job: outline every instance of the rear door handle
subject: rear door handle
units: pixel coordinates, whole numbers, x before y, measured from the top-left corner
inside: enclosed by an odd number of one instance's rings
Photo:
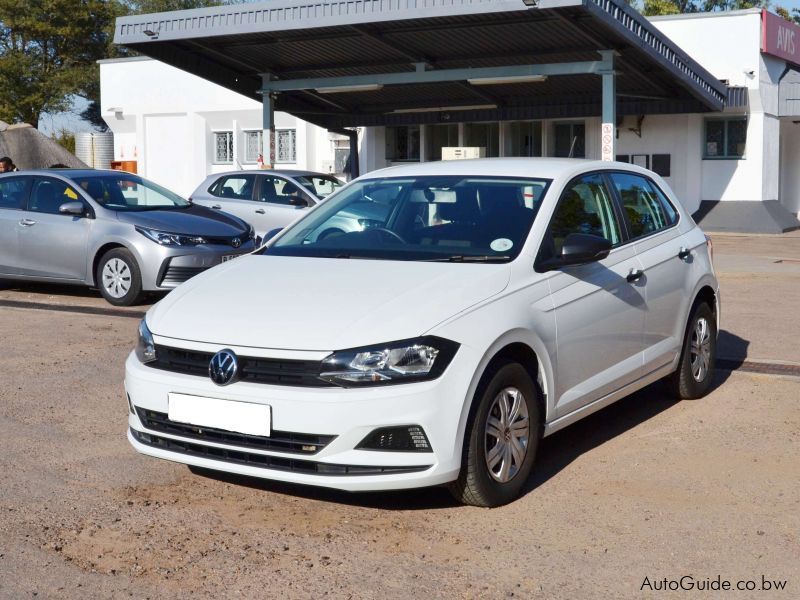
[[[626,278],[629,283],[633,283],[639,280],[643,275],[643,271],[636,269],[631,269],[628,274]]]
[[[263,209],[258,209],[254,211],[256,212],[254,213],[261,214],[265,214],[265,210]]]
[[[28,219],[26,218],[19,221],[19,224],[27,227],[35,225],[37,222],[34,220]]]
[[[211,208],[214,209],[221,209],[221,206],[217,204],[218,205],[212,205]]]
[[[681,247],[677,257],[682,260],[686,260],[691,254],[691,251],[685,247]]]

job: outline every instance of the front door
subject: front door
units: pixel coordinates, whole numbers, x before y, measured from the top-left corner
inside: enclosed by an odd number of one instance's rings
[[[92,223],[91,219],[59,213],[59,207],[67,201],[82,200],[79,194],[62,180],[38,177],[34,179],[26,211],[22,211],[22,217],[18,225],[21,274],[39,278],[51,278],[86,281],[88,266],[87,252],[89,231]]]
[[[559,255],[565,238],[571,233],[596,234],[611,241],[613,247],[606,259],[582,265],[561,267],[549,280],[556,318],[556,335],[557,349],[555,403],[557,416],[564,416],[622,387],[641,374],[645,309],[645,299],[638,281],[628,281],[641,267],[632,244],[624,245],[622,229],[609,192],[602,175],[592,174],[574,180],[566,187],[553,216],[543,243],[542,258]]]
[[[315,202],[302,187],[280,177],[272,175],[260,175],[260,180],[258,194],[259,205],[256,209],[262,214],[260,222],[265,224],[265,229],[256,231],[261,235],[273,229],[285,227],[304,214],[308,206],[313,206]]]

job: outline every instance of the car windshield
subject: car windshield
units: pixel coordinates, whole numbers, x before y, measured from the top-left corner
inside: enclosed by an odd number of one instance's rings
[[[304,188],[318,198],[321,199],[325,198],[341,187],[344,183],[332,176],[303,175],[295,177],[295,180],[299,182]]]
[[[509,262],[520,252],[548,186],[549,180],[494,177],[441,176],[371,179],[355,182],[292,226],[263,253],[272,255],[391,260],[472,262]]]
[[[176,194],[154,183],[132,174],[122,173],[112,174],[93,175],[73,178],[74,182],[102,206],[110,210],[123,211],[137,211],[184,208],[190,206],[189,202]]]

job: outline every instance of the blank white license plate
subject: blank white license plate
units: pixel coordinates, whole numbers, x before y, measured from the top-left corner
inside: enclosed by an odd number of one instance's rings
[[[271,407],[266,405],[173,393],[168,393],[168,417],[172,421],[251,435],[269,436],[271,432]]]
[[[221,262],[226,262],[232,260],[236,258],[241,255],[223,255],[221,258]]]

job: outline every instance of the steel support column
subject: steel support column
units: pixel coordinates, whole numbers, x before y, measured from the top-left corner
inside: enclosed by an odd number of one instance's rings
[[[262,99],[262,149],[261,153],[263,168],[273,168],[275,161],[275,126],[274,113],[275,93],[264,93]],[[270,74],[264,74],[262,78],[263,85],[266,86],[270,80]]]
[[[602,79],[602,113],[601,136],[601,160],[606,161],[615,161],[616,151],[616,85],[614,68],[614,59],[616,52],[612,50],[599,51],[606,67],[598,72]]]

